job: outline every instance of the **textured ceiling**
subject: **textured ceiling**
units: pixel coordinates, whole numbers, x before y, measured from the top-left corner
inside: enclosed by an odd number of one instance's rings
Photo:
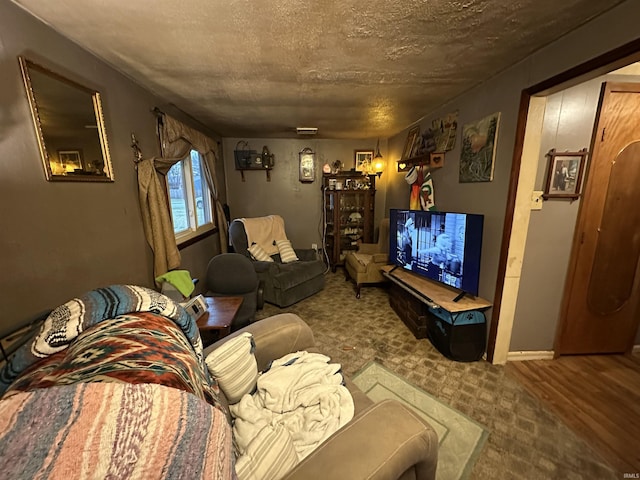
[[[295,127],[318,127],[318,138],[350,138],[389,137],[405,128],[439,106],[612,7],[623,0],[343,0],[304,2],[297,0],[176,0],[13,0],[17,4],[180,109],[226,137],[296,137]]]

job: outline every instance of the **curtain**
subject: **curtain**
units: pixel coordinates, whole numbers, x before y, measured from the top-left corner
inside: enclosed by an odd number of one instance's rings
[[[186,157],[191,149],[197,150],[204,158],[205,177],[214,203],[214,218],[220,231],[219,238],[221,252],[225,254],[228,250],[227,245],[228,229],[222,204],[219,198],[219,188],[215,174],[217,162],[219,161],[219,152],[218,143],[200,132],[185,125],[172,117],[164,114],[161,129],[161,145],[164,158],[174,158],[178,161]],[[168,172],[169,166],[163,173]]]
[[[198,151],[204,159],[203,166],[206,180],[211,193],[214,207],[214,218],[219,230],[219,237],[221,252],[227,252],[227,241],[228,231],[223,208],[219,200],[219,191],[214,173],[219,156],[217,142],[168,115],[162,113],[159,130],[163,157],[142,160],[138,165],[138,179],[140,203],[145,234],[154,254],[154,278],[180,266],[180,256],[172,226],[166,190],[159,174],[164,176],[174,164],[187,157],[191,149]]]
[[[156,170],[156,163],[162,163],[164,159],[160,159],[154,158],[144,159],[138,163],[137,170],[139,193],[139,198],[145,235],[154,255],[154,278],[180,266],[181,257],[175,239],[164,183],[159,176]]]

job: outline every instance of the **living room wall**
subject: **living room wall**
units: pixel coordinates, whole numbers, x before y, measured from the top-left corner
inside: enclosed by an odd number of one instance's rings
[[[0,254],[3,273],[0,279],[0,334],[7,333],[37,316],[93,288],[119,283],[153,286],[152,254],[143,233],[138,198],[137,180],[131,147],[131,132],[135,132],[145,156],[159,155],[154,116],[150,110],[156,106],[215,137],[180,112],[163,105],[163,101],[9,2],[0,2],[0,177],[2,181],[0,192],[0,215],[3,232],[0,238]],[[17,58],[20,54],[67,77],[101,92],[115,179],[114,183],[47,182],[44,173]],[[219,252],[217,234],[182,251],[182,267],[201,277],[206,267],[206,260]],[[224,175],[221,164],[220,177]]]
[[[0,255],[5,272],[1,281],[0,333],[30,320],[34,316],[92,288],[113,283],[153,284],[151,252],[142,233],[129,133],[136,132],[145,156],[158,155],[155,121],[149,110],[155,106],[215,136],[102,62],[9,2],[0,2],[0,177],[4,188],[0,190],[0,217],[3,221]],[[493,300],[520,95],[521,90],[636,38],[640,3],[629,0],[584,26],[424,117],[418,122],[423,130],[434,118],[458,110],[459,130],[464,124],[500,110],[501,116],[494,181],[480,184],[458,184],[459,138],[455,149],[447,153],[444,168],[434,172],[435,196],[439,209],[472,211],[486,216],[480,296]],[[16,56],[22,54],[102,92],[115,178],[115,183],[53,183],[45,180]],[[348,165],[355,149],[375,147],[374,138],[365,142],[344,140],[295,140],[247,139],[254,149],[268,144],[277,157],[270,185],[260,172],[247,172],[244,185],[239,181],[240,173],[233,170],[233,150],[238,139],[224,140],[224,162],[228,170],[229,203],[234,217],[283,212],[290,237],[304,246],[319,242],[320,182],[307,185],[297,181],[297,151],[309,145],[319,154],[318,168],[327,160],[341,159]],[[376,216],[378,220],[391,208],[407,208],[409,187],[394,169],[407,136],[405,130],[380,146],[389,164],[378,185]],[[183,249],[183,265],[196,276],[202,277],[207,259],[219,252],[216,235]],[[534,333],[520,349],[535,349],[546,339]],[[535,277],[533,283],[550,280]]]
[[[511,167],[515,143],[515,130],[522,90],[637,38],[637,26],[635,20],[640,14],[640,6],[637,2],[627,1],[551,44],[436,110],[418,122],[422,131],[430,125],[432,120],[453,112],[458,112],[458,136],[455,148],[446,154],[444,167],[432,173],[437,208],[443,210],[462,211],[483,214],[485,219],[479,296],[493,301],[496,289],[497,273]],[[501,112],[493,181],[485,183],[459,183],[460,133],[463,125],[480,119],[495,112]],[[528,322],[527,335],[518,340],[518,350],[537,350],[549,344],[548,328],[542,332],[529,323],[543,312],[529,311],[527,317],[514,318],[514,330],[520,322]],[[389,175],[386,208],[407,208],[409,203],[409,187],[404,180],[404,174]],[[408,129],[389,139],[388,171],[401,155]],[[563,289],[564,276],[537,275],[527,281],[529,286],[545,283],[547,288]],[[517,298],[504,297],[502,306],[515,304]],[[529,304],[540,307],[547,299],[539,299]],[[551,263],[538,258],[539,265],[552,268]],[[508,259],[510,263],[523,261],[521,256]],[[572,242],[570,235],[563,241]]]
[[[247,138],[225,138],[223,142],[228,199],[232,218],[255,217],[273,214],[278,214],[284,218],[287,235],[295,248],[310,248],[312,243],[322,246],[322,168],[325,163],[331,164],[337,160],[342,161],[345,171],[354,168],[354,150],[375,150],[377,138],[354,140]],[[235,170],[234,150],[239,141],[247,141],[251,150],[261,151],[265,144],[274,156],[274,167],[271,172],[271,181],[267,181],[266,171],[244,171],[245,182],[242,181],[241,173]],[[312,183],[303,183],[299,181],[299,160],[298,153],[305,148],[311,148],[316,154],[316,180]],[[384,211],[387,175],[386,171],[376,182],[376,205],[375,226],[379,226],[379,220],[385,216]],[[386,157],[386,143],[381,139],[380,148],[382,155]]]

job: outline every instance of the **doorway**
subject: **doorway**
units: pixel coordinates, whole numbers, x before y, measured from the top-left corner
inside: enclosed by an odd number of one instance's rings
[[[640,134],[637,127],[640,123],[640,83],[618,83],[608,82],[603,84],[591,148],[590,166],[575,233],[558,331],[554,349],[556,355],[571,354],[626,353],[631,351],[640,320],[638,309],[640,305],[640,291],[638,269],[638,260],[640,256],[640,208],[640,189],[636,188],[640,180]]]
[[[503,231],[503,236],[494,301],[487,352],[487,358],[491,363],[506,364],[512,332],[515,302],[502,302],[503,298],[513,298],[519,287],[519,278],[514,277],[511,271],[507,276],[507,269],[512,267],[513,262],[509,263],[509,254],[514,242],[521,234],[524,219],[524,231],[528,225],[531,188],[527,193],[521,184],[522,170],[526,171],[528,166],[523,156],[525,136],[530,134],[527,130],[527,123],[536,105],[534,101],[585,81],[640,60],[640,39],[629,43],[531,87],[522,92],[520,114],[517,126],[516,137],[506,212]],[[525,202],[521,202],[523,190],[526,197]]]

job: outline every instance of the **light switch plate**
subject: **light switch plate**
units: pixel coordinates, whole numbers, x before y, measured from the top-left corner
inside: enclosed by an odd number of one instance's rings
[[[543,192],[541,191],[534,191],[532,192],[531,201],[531,210],[541,210],[542,208],[543,200],[543,196],[542,198]]]

